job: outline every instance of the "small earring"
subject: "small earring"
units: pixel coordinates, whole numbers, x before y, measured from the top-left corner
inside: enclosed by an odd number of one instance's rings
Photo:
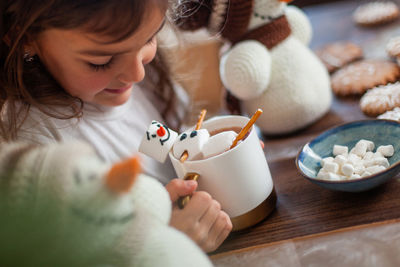
[[[23,57],[25,62],[29,63],[34,61],[34,57],[30,55],[29,51],[27,51],[25,52]]]

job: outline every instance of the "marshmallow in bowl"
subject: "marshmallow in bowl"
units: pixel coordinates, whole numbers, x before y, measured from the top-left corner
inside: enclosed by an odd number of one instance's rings
[[[385,157],[391,157],[394,153],[394,149],[392,145],[387,145],[379,146],[374,153],[375,144],[371,141],[362,139],[358,141],[354,147],[347,153],[349,147],[338,145],[334,145],[333,150],[333,155],[336,157],[326,157],[321,160],[321,165],[322,167],[317,174],[317,178],[326,180],[337,181],[362,178],[384,170],[389,167],[389,160]]]
[[[383,156],[388,157],[389,157],[393,156],[394,152],[394,149],[392,145],[388,145],[384,146],[380,146],[377,150],[377,152],[380,152]]]
[[[202,153],[203,157],[204,158],[208,158],[222,153],[230,149],[230,147],[235,139],[237,135],[237,133],[233,131],[225,131],[214,135],[210,137],[208,141],[203,147]]]
[[[333,151],[333,155],[337,156],[338,155],[347,155],[348,153],[348,148],[347,146],[335,145],[334,144]]]
[[[187,150],[188,156],[187,160],[192,160],[198,158],[201,154],[204,146],[208,141],[210,137],[208,130],[204,129],[200,129],[198,130],[189,130],[182,133],[178,136],[174,145],[173,146],[173,154],[175,158],[180,159],[183,153]]]
[[[375,146],[373,142],[371,141],[366,140],[362,139],[363,140],[358,141],[354,148],[351,149],[350,153],[355,154],[361,157],[365,157],[364,156],[368,151],[372,151],[373,150]]]

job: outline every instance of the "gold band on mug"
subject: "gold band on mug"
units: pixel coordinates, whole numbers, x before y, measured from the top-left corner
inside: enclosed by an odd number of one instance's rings
[[[276,195],[274,188],[273,189],[269,196],[260,204],[255,208],[248,212],[239,216],[232,218],[231,219],[233,226],[233,227],[232,231],[236,231],[244,229],[253,225],[261,221],[271,213],[275,207],[277,198]]]

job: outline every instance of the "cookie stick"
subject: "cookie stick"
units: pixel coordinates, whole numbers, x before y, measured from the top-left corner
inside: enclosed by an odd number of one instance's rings
[[[204,109],[202,109],[200,114],[196,125],[195,130],[199,130],[201,127],[201,126],[206,114],[206,110]],[[190,195],[182,197],[179,198],[177,203],[178,203],[179,208],[183,209],[190,199]],[[192,180],[197,181],[199,176],[197,173],[187,173],[184,178],[184,180]],[[186,150],[182,155],[180,159],[181,164],[182,163],[186,161],[188,157],[188,153]]]
[[[230,148],[231,149],[235,147],[239,141],[243,139],[246,135],[249,130],[258,118],[262,113],[263,111],[260,109],[258,109],[248,122],[241,130],[233,142]]]
[[[200,114],[196,125],[195,130],[199,130],[201,127],[201,126],[206,114],[206,110],[204,109],[202,109]],[[187,160],[188,156],[188,152],[186,151],[181,155],[180,162],[182,163]]]

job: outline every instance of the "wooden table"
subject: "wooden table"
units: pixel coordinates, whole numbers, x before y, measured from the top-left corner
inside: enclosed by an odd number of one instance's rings
[[[300,148],[307,142],[325,130],[336,125],[351,121],[368,118],[359,110],[357,97],[352,99],[335,99],[329,113],[320,120],[306,129],[291,135],[272,138],[266,136],[265,145],[265,151],[278,197],[276,209],[268,218],[252,228],[233,233],[228,238],[214,254],[252,247],[261,246],[275,242],[294,239],[332,231],[396,219],[400,218],[400,184],[398,180],[394,179],[384,185],[370,191],[359,193],[346,193],[330,191],[319,187],[304,179],[297,170],[295,164],[295,158]],[[314,35],[311,48],[315,49],[327,43],[339,40],[349,40],[361,45],[364,49],[365,57],[386,57],[385,46],[389,37],[400,34],[400,20],[383,26],[372,28],[360,28],[353,23],[351,15],[355,8],[365,1],[340,1],[342,2],[331,3],[308,7],[303,9],[310,19],[314,29]],[[400,0],[395,1],[400,5]]]

